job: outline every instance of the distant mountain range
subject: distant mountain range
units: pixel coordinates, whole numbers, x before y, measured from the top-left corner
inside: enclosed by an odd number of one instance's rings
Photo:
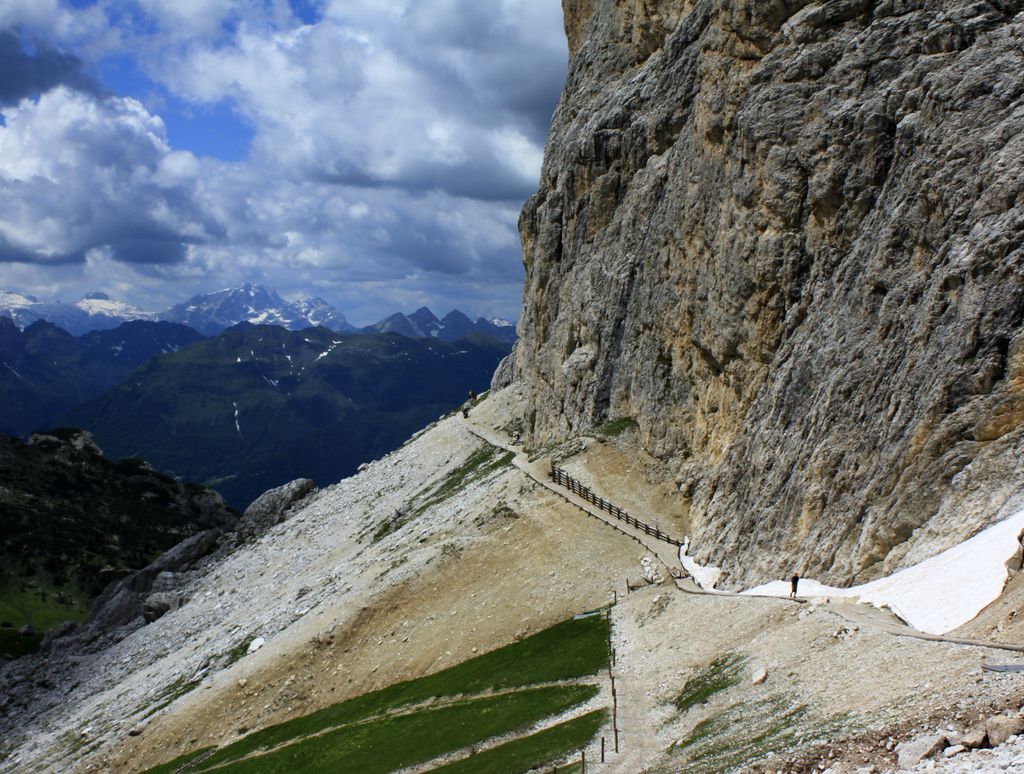
[[[440,320],[427,307],[422,307],[410,315],[396,313],[373,325],[363,328],[364,332],[394,333],[411,338],[436,338],[450,343],[476,334],[490,337],[507,344],[515,343],[515,325],[502,319],[488,320],[479,317],[475,322],[459,310],[453,310]]]
[[[76,337],[49,322],[37,320],[21,330],[7,317],[0,317],[0,433],[22,436],[51,425],[65,411],[114,387],[139,366],[159,355],[173,352],[205,338],[191,328],[167,322],[135,321],[123,323],[113,330],[95,331]]]
[[[90,293],[75,303],[69,303],[41,300],[31,295],[0,291],[0,317],[10,317],[19,328],[24,328],[39,320],[44,320],[73,335],[80,335],[93,330],[105,330],[113,328],[129,320],[155,320],[156,316],[145,312],[141,309],[132,305],[112,300],[104,293]]]
[[[239,323],[278,325],[292,331],[321,326],[337,332],[356,331],[341,312],[321,298],[309,297],[294,301],[286,301],[274,289],[246,283],[241,286],[198,295],[161,313],[148,313],[132,305],[113,300],[103,293],[91,293],[75,303],[45,301],[29,295],[12,292],[0,292],[0,317],[9,317],[22,330],[38,320],[44,320],[75,336],[95,330],[108,330],[128,321],[165,321],[187,325],[205,336],[214,336]],[[411,338],[435,338],[450,342],[475,334],[486,335],[508,344],[515,342],[515,326],[507,320],[478,318],[474,321],[459,310],[453,310],[439,320],[426,306],[409,315],[398,313],[358,330],[370,333],[395,333]]]
[[[105,452],[115,457],[140,457],[178,476],[213,487],[236,507],[243,508],[263,491],[299,477],[310,477],[323,486],[354,473],[358,465],[392,450],[420,428],[463,402],[468,390],[484,391],[499,361],[510,351],[510,346],[489,336],[475,335],[455,343],[386,333],[336,333],[323,327],[294,332],[275,326],[257,326],[241,323],[212,338],[149,361],[114,388],[60,416],[60,423],[90,430]]]

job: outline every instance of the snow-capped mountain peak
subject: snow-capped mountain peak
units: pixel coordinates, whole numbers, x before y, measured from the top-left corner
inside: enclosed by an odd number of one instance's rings
[[[87,294],[73,305],[90,315],[117,319],[117,324],[129,320],[153,320],[154,316],[131,304],[111,299],[106,293],[98,292],[93,292]]]
[[[74,335],[81,335],[93,330],[109,330],[129,320],[152,320],[153,316],[133,305],[111,299],[104,293],[96,292],[90,293],[75,303],[68,303],[57,301],[44,301],[28,294],[6,291],[0,293],[0,315],[11,318],[18,327],[23,329],[40,320],[48,322]]]
[[[208,294],[194,296],[186,302],[176,305],[162,314],[161,319],[188,325],[206,335],[215,335],[227,328],[242,322],[258,325],[278,325],[293,331],[319,325],[338,331],[352,330],[342,313],[321,298],[304,298],[294,302],[284,300],[276,291],[265,286],[246,283],[237,288],[222,289]]]

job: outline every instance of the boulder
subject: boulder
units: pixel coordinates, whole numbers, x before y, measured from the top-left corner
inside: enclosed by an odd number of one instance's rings
[[[898,758],[898,765],[901,769],[914,767],[923,760],[930,757],[943,750],[946,746],[946,737],[942,735],[927,735],[905,741],[896,746],[896,751]]]
[[[762,665],[756,665],[751,672],[751,680],[752,684],[757,685],[765,682],[767,678],[768,674],[767,668]]]
[[[1005,741],[1011,736],[1017,735],[1024,732],[1024,718],[1017,716],[1004,716],[1000,715],[989,718],[985,726],[990,746],[994,747]]]
[[[19,633],[24,636],[33,636],[37,633],[35,628],[30,624],[26,624],[19,628]]]
[[[264,637],[256,637],[250,644],[247,650],[247,654],[251,654],[255,652],[261,648],[265,645],[266,641]]]
[[[499,390],[511,384],[515,378],[515,366],[514,349],[513,353],[503,358],[498,365],[492,378],[490,386],[491,390]]]
[[[49,653],[60,639],[69,635],[77,629],[78,623],[71,621],[64,621],[64,622],[48,630],[45,635],[40,646],[40,652],[45,653]]]
[[[987,746],[987,734],[985,726],[981,726],[970,730],[964,733],[959,739],[953,740],[962,745],[968,749],[975,749]]]
[[[282,486],[269,490],[256,499],[245,511],[239,525],[239,534],[248,537],[257,536],[286,519],[288,511],[298,502],[305,498],[316,489],[315,482],[310,479],[296,479]]]
[[[187,602],[187,598],[179,594],[171,592],[156,592],[149,595],[145,600],[143,604],[143,615],[147,623],[151,623],[158,619],[167,613],[178,609]]]

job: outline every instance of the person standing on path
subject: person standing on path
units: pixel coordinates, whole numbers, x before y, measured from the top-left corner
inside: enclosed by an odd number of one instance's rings
[[[800,578],[798,573],[794,572],[791,578],[791,589],[790,598],[796,598],[797,593],[797,589]]]

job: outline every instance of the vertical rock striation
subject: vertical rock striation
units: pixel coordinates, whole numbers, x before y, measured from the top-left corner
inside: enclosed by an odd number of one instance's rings
[[[525,205],[520,222],[527,276],[513,373],[530,391],[535,411],[527,419],[533,441],[546,441],[624,415],[636,418],[644,446],[678,470],[679,516],[692,537],[698,558],[725,566],[733,583],[787,575],[796,560],[802,572],[835,582],[861,581],[920,559],[967,537],[1014,506],[1024,480],[1024,199],[1024,1],[829,0],[563,0],[571,59],[566,85],[549,137],[539,190]]]

